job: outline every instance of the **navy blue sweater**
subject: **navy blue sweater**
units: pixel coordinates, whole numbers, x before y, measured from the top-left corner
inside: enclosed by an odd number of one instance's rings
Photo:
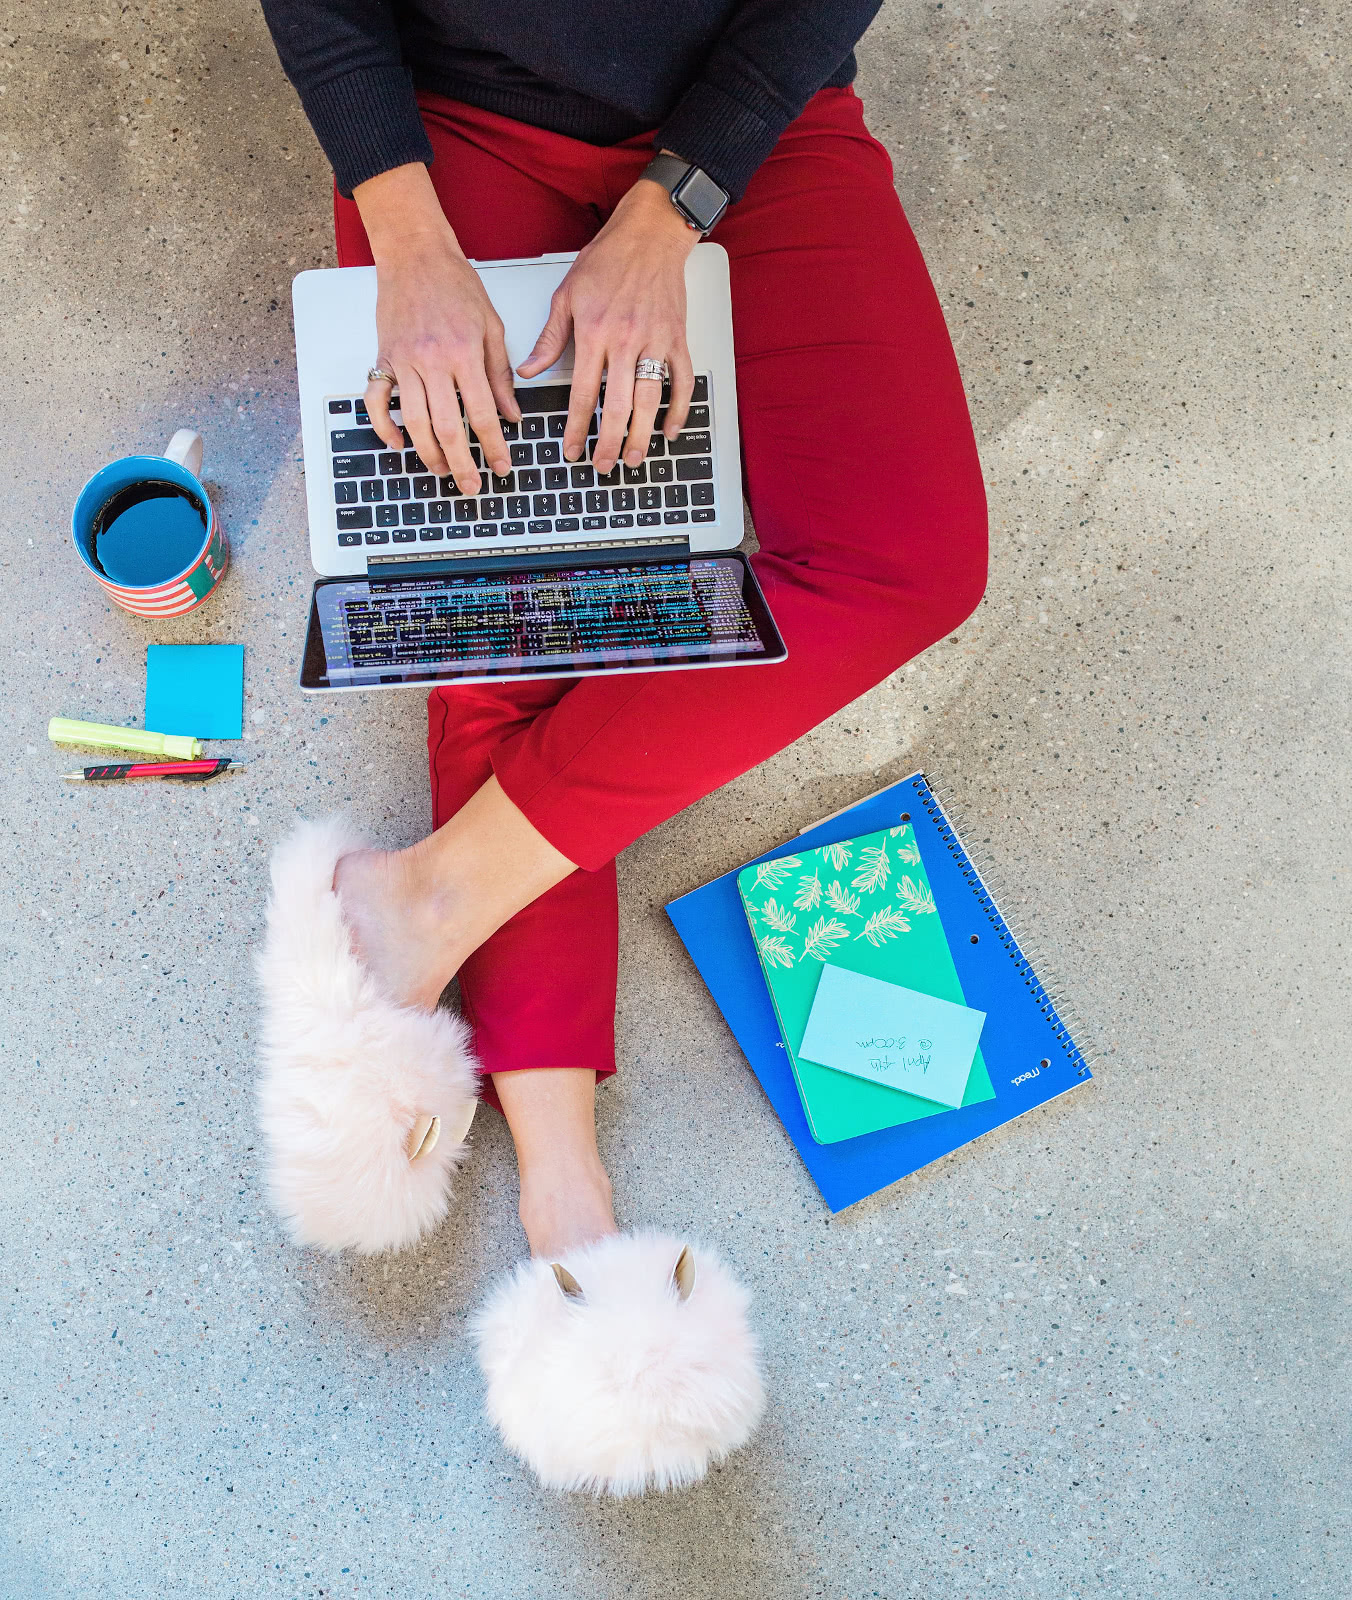
[[[700,166],[736,199],[783,131],[820,87],[851,83],[855,72],[854,48],[882,0],[261,0],[284,68],[296,89],[345,195],[361,182],[398,165],[433,159],[413,93],[420,87],[600,146],[656,128],[657,144]]]

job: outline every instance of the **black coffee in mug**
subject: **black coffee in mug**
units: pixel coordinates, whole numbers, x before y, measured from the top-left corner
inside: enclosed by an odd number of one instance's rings
[[[200,553],[207,524],[207,513],[197,497],[179,484],[166,480],[143,480],[126,486],[110,497],[95,515],[92,531],[92,552],[95,568],[115,584],[138,587],[167,582],[186,570]]]

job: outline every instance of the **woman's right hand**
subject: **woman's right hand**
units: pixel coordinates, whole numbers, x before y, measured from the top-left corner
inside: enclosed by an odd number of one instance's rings
[[[461,420],[461,403],[491,471],[506,475],[511,465],[498,416],[520,420],[502,322],[442,214],[425,167],[418,165],[393,169],[354,190],[377,264],[378,367],[396,375],[404,426],[429,472],[453,476],[462,495],[479,493],[480,479]],[[403,449],[404,440],[389,411],[390,383],[371,381],[364,396],[373,428],[391,449]]]

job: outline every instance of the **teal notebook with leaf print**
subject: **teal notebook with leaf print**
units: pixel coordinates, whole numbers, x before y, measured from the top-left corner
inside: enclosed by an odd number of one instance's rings
[[[803,1059],[797,1054],[825,963],[961,1005],[966,1003],[912,827],[904,825],[749,866],[738,875],[738,886],[811,1134],[818,1143],[832,1143],[945,1112],[943,1105]],[[966,1106],[993,1099],[995,1093],[978,1047],[961,1104]]]

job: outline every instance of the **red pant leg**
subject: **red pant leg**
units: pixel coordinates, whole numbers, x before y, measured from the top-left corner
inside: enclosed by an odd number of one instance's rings
[[[714,233],[729,252],[746,490],[762,549],[753,560],[790,651],[785,664],[585,680],[494,752],[493,765],[505,790],[540,831],[572,860],[593,868],[669,816],[789,744],[958,625],[980,600],[986,573],[986,507],[980,467],[955,357],[936,294],[894,189],[890,159],[864,127],[860,102],[851,89],[827,89],[813,98]],[[646,156],[640,140],[604,153],[636,178]]]
[[[592,1067],[600,1078],[614,1072],[614,1017],[619,925],[613,860],[596,871],[578,871],[512,919],[472,955],[459,972],[462,1002],[485,1074],[522,1068]],[[600,174],[594,149],[432,96],[425,96],[422,111],[437,156],[431,170],[438,196],[465,252],[481,260],[580,248],[598,226],[600,193],[591,193]],[[491,751],[502,738],[519,730],[573,686],[569,680],[498,686],[472,686],[436,691],[429,699],[429,745],[434,827],[440,827],[491,775]],[[369,265],[373,259],[356,204],[335,195],[335,227],[340,265]],[[498,1106],[490,1078],[484,1078],[484,1098]]]

